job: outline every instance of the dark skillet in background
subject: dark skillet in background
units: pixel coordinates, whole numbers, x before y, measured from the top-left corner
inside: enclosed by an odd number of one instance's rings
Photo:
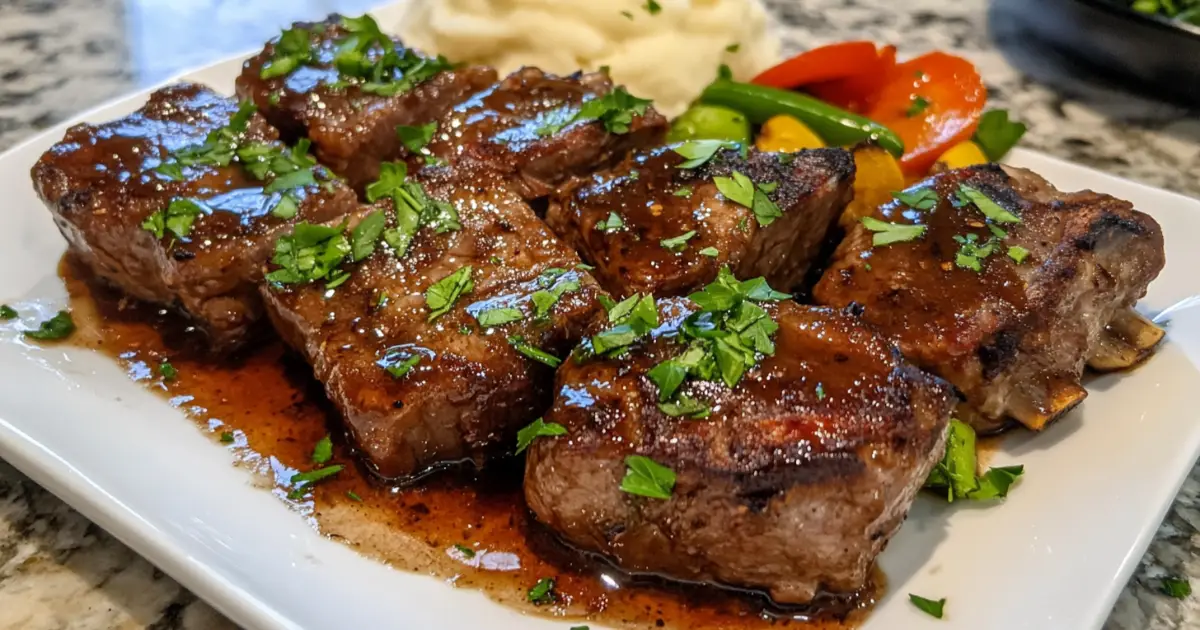
[[[1018,67],[1040,80],[1053,83],[1075,83],[1083,77],[1118,84],[1142,96],[1169,100],[1192,107],[1200,107],[1200,27],[1134,12],[1120,0],[993,0],[989,23],[994,35]],[[1058,72],[1050,71],[1050,66],[1057,66]]]

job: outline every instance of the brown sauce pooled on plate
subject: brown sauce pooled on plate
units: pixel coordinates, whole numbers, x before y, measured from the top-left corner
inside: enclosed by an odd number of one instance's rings
[[[499,602],[532,614],[562,618],[566,627],[590,623],[623,628],[704,628],[743,629],[787,627],[828,630],[853,627],[862,621],[883,588],[883,575],[876,570],[872,585],[853,602],[837,601],[809,609],[774,608],[763,595],[708,587],[671,585],[655,578],[630,576],[567,548],[530,518],[521,494],[522,465],[515,459],[477,475],[445,473],[412,488],[388,488],[372,481],[357,466],[350,448],[340,442],[337,419],[306,365],[274,340],[221,363],[203,358],[201,339],[174,319],[149,306],[134,303],[85,279],[85,272],[64,258],[59,270],[69,291],[71,308],[78,330],[68,342],[113,356],[134,380],[162,394],[230,450],[236,463],[257,473],[271,491],[325,534],[398,569],[428,574],[459,586],[481,590]],[[345,465],[339,474],[314,486],[312,494],[289,499],[291,474],[322,467],[310,462],[315,444],[328,433],[335,437],[334,456],[326,465]],[[543,578],[554,578],[557,603],[537,606],[528,601],[527,591]],[[159,366],[167,360],[178,375],[166,382]]]

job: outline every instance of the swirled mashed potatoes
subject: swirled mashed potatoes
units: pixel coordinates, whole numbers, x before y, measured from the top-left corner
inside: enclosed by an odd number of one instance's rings
[[[410,45],[460,61],[491,65],[506,73],[528,64],[555,73],[569,73],[579,69],[593,71],[607,65],[616,84],[624,84],[632,94],[654,100],[656,108],[668,115],[679,115],[715,76],[721,63],[729,66],[736,78],[746,80],[778,61],[780,42],[769,30],[767,13],[757,0],[519,0],[413,0],[397,29]]]

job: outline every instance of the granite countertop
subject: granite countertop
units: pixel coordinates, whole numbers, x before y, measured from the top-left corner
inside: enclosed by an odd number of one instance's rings
[[[1074,81],[1065,93],[1053,91],[1015,68],[1053,77],[1017,33],[1006,30],[1002,12],[989,15],[988,0],[906,0],[768,0],[784,23],[785,42],[793,49],[846,39],[867,39],[897,43],[903,55],[934,49],[953,50],[975,61],[990,86],[992,102],[1008,108],[1031,128],[1022,145],[1118,175],[1194,196],[1200,196],[1200,116],[1192,112]],[[138,87],[158,82],[177,72],[257,45],[290,19],[321,16],[335,10],[353,13],[378,3],[374,0],[171,0],[10,0],[0,3],[0,150],[74,114]],[[0,461],[0,628],[45,629],[177,628],[210,629],[234,627],[232,623],[78,513],[4,463]],[[1154,579],[1165,574],[1186,575],[1200,585],[1200,472],[1192,472],[1135,575],[1120,598],[1104,630],[1200,628],[1200,598],[1170,599],[1154,591]]]

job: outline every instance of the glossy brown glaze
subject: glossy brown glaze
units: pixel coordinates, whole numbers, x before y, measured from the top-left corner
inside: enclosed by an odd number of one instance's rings
[[[859,224],[846,237],[813,294],[819,303],[840,307],[853,303],[863,307],[863,318],[895,340],[907,358],[952,382],[966,397],[959,415],[981,431],[997,430],[1012,416],[1036,429],[1063,413],[1086,395],[1079,382],[1085,361],[1106,323],[1120,310],[1132,306],[1164,265],[1162,234],[1156,222],[1124,201],[1091,192],[1061,193],[1030,171],[989,166],[942,173],[909,189],[934,189],[941,201],[930,211],[914,210],[897,201],[879,208],[874,217],[889,222],[927,225],[926,233],[915,241],[872,247],[872,233]],[[962,183],[978,189],[1021,221],[996,225],[1006,232],[993,254],[982,261],[979,272],[955,264],[960,245],[954,238],[975,234],[981,243],[991,237],[988,219],[974,206],[953,202]],[[1020,265],[1007,254],[1010,246],[1024,247],[1030,254]]]
[[[299,202],[295,219],[280,219],[270,214],[281,193],[265,194],[262,182],[250,177],[236,160],[225,166],[198,165],[186,167],[179,182],[154,170],[174,151],[203,144],[208,133],[227,125],[238,108],[237,102],[198,85],[182,84],[155,91],[146,106],[126,118],[98,125],[82,124],[69,129],[64,139],[42,156],[31,172],[35,187],[76,255],[101,276],[137,298],[177,307],[202,326],[220,349],[240,344],[263,312],[254,287],[273,248],[274,236],[296,221],[324,222],[344,216],[357,206],[354,194],[337,181],[294,190]],[[141,226],[148,216],[163,210],[175,199],[194,199],[206,208],[184,239],[168,234],[161,240]],[[265,142],[281,148],[277,132],[258,115],[253,116],[240,142]]]
[[[763,277],[780,290],[799,290],[836,220],[853,194],[854,164],[849,152],[839,149],[826,149],[789,155],[751,151],[743,158],[737,150],[723,150],[698,169],[678,169],[686,159],[667,146],[634,155],[611,174],[598,174],[552,201],[547,217],[548,224],[596,268],[595,274],[606,289],[623,296],[639,293],[661,296],[685,295],[713,281],[722,266],[729,265],[740,279]],[[779,185],[768,197],[784,212],[782,217],[762,226],[750,208],[722,197],[713,182],[713,177],[729,177],[734,170],[747,176],[757,185]],[[667,249],[661,242],[692,232],[696,233],[678,252]],[[612,213],[621,219],[621,228],[601,229]],[[716,255],[699,254],[711,248]]]
[[[493,84],[499,78],[492,68],[474,66],[440,73],[409,90],[393,96],[382,96],[364,92],[357,84],[334,86],[342,78],[333,62],[340,41],[348,36],[340,16],[334,15],[324,22],[298,23],[293,26],[310,30],[314,53],[312,60],[286,75],[263,80],[261,76],[263,66],[274,57],[277,40],[268,43],[260,53],[246,61],[237,82],[237,94],[254,102],[272,124],[291,140],[306,136],[313,141],[318,158],[357,189],[377,179],[381,161],[399,156],[404,150],[395,130],[397,126],[423,124],[436,119],[473,93]],[[383,51],[377,45],[368,52],[368,59],[377,59]],[[398,53],[406,51],[402,42],[394,40]]]
[[[549,353],[565,356],[601,308],[595,298],[600,289],[586,272],[578,270],[579,258],[554,238],[523,200],[479,175],[464,183],[446,170],[430,169],[420,178],[429,194],[456,206],[463,228],[439,235],[429,226],[418,233],[403,259],[384,248],[353,268],[350,280],[329,293],[322,285],[262,289],[272,319],[281,335],[309,359],[337,409],[345,418],[355,442],[380,475],[391,479],[418,475],[430,467],[471,459],[481,461],[488,452],[508,448],[517,430],[537,417],[548,405],[553,369],[521,355],[507,339],[515,334]],[[474,289],[462,296],[450,311],[431,322],[425,296],[428,287],[469,265]],[[532,293],[575,281],[580,289],[565,293],[543,321],[533,317]],[[523,313],[522,320],[487,329],[476,321],[482,312],[498,308],[516,308]],[[393,378],[384,368],[419,354],[420,362],[403,378]],[[542,276],[552,268],[566,271],[554,280]],[[391,216],[390,200],[380,205]]]
[[[765,357],[732,389],[717,381],[688,381],[681,394],[709,403],[712,415],[699,419],[666,416],[657,406],[658,388],[646,375],[656,364],[681,354],[685,348],[674,340],[681,322],[694,308],[686,299],[660,300],[661,325],[652,341],[618,358],[565,363],[557,375],[555,401],[545,420],[566,426],[566,436],[539,439],[530,447],[525,476],[526,500],[539,519],[578,547],[603,554],[630,571],[660,573],[683,579],[767,589],[778,602],[806,603],[822,591],[849,594],[863,587],[875,557],[902,522],[917,491],[943,453],[945,429],[954,399],[947,384],[904,363],[889,342],[849,315],[787,301],[765,307],[779,325],[774,356]],[[670,499],[647,498],[620,491],[628,455],[645,456],[675,471],[677,481]]]
[[[487,169],[501,174],[518,193],[528,199],[545,196],[570,177],[589,174],[617,163],[631,150],[660,143],[667,130],[667,120],[650,106],[644,115],[634,116],[627,133],[610,133],[599,121],[581,121],[562,126],[587,101],[601,97],[614,89],[611,80],[601,72],[560,77],[529,67],[520,69],[496,84],[471,96],[438,121],[437,133],[423,153],[461,166],[465,170]]]
[[[84,282],[80,267],[65,264],[60,268],[71,297],[71,308],[79,329],[70,342],[110,355],[126,368],[131,378],[167,398],[231,453],[238,464],[256,473],[256,479],[323,534],[396,568],[442,579],[458,587],[481,590],[495,600],[531,614],[560,617],[565,627],[587,623],[622,628],[712,628],[747,630],[787,627],[830,630],[857,626],[884,585],[882,575],[875,573],[872,585],[847,609],[841,601],[837,609],[780,609],[768,606],[762,596],[696,587],[669,586],[650,578],[633,578],[560,545],[530,520],[521,495],[519,462],[497,466],[478,479],[442,476],[417,488],[395,489],[376,484],[355,465],[354,452],[342,443],[337,422],[308,366],[275,342],[220,364],[199,357],[190,349],[204,340],[176,327],[174,320],[158,318],[154,309],[141,309],[114,293]],[[312,468],[311,452],[318,439],[331,432],[336,442],[332,464],[346,464],[345,471],[297,500],[288,498],[292,473]],[[557,604],[536,607],[527,601],[527,590],[544,577],[556,578]],[[180,373],[174,381],[164,382],[155,367],[167,359]],[[834,616],[844,621],[804,621]]]

